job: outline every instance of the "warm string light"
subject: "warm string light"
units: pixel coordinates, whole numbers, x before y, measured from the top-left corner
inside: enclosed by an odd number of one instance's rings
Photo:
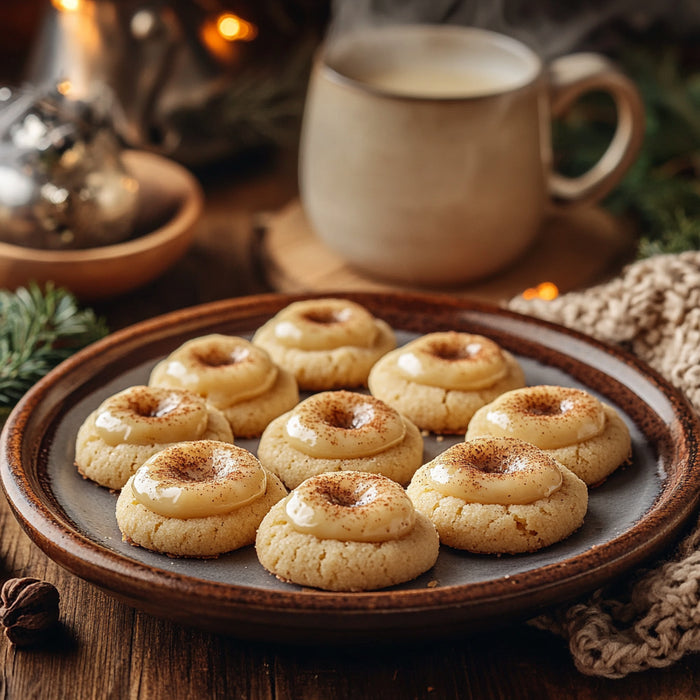
[[[80,7],[82,0],[52,0],[52,3],[55,8],[60,11],[71,12],[77,11]]]
[[[537,299],[541,299],[546,301],[550,301],[554,299],[559,295],[559,291],[556,285],[551,282],[542,282],[535,287],[529,288],[522,292],[522,297],[527,300]]]
[[[243,41],[251,41],[257,37],[258,31],[257,27],[252,23],[230,12],[223,12],[215,20],[216,31],[221,38],[228,42]],[[57,10],[65,12],[77,12],[80,8],[83,0],[51,0],[52,4]]]
[[[209,17],[202,25],[200,29],[200,37],[202,42],[211,53],[224,63],[232,63],[240,53],[239,44],[252,41],[258,35],[258,30],[255,25],[230,12],[225,12],[215,16]]]
[[[227,41],[252,41],[257,35],[257,27],[253,24],[232,13],[227,12],[220,15],[217,19],[216,24],[219,35]]]

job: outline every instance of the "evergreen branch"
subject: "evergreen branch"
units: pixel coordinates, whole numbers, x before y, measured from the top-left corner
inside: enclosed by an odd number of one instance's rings
[[[603,204],[616,215],[623,215],[632,219],[640,231],[638,257],[700,248],[700,71],[684,58],[681,49],[674,44],[650,50],[648,41],[628,40],[618,60],[639,88],[645,106],[646,118],[646,138],[635,164]],[[592,95],[575,106],[567,117],[555,125],[555,152],[566,155],[566,160],[556,165],[566,175],[578,175],[591,167],[603,152],[611,137],[616,118],[614,106],[608,96]]]
[[[0,418],[10,410],[28,389],[58,364],[78,350],[107,334],[107,328],[103,320],[97,317],[91,309],[80,309],[72,293],[48,283],[44,290],[34,283],[14,291],[0,290]]]

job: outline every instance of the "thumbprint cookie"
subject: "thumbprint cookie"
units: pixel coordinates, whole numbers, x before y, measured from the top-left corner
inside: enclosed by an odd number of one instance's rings
[[[256,538],[256,550],[260,564],[282,581],[333,591],[358,591],[379,589],[413,579],[433,566],[438,556],[439,540],[435,528],[427,517],[417,511],[401,486],[383,475],[358,472],[334,472],[314,476],[303,482],[288,496],[273,507],[260,524]]]
[[[382,474],[402,484],[407,484],[415,471],[422,463],[423,439],[415,425],[389,406],[372,396],[344,390],[315,393],[301,402],[290,411],[272,421],[261,436],[257,455],[266,468],[279,476],[288,488],[294,488],[310,476],[326,472],[355,470]]]
[[[466,435],[467,439],[481,435],[516,437],[534,444],[571,470],[590,486],[599,484],[631,457],[631,437],[628,427],[614,408],[581,389],[549,385],[537,385],[507,392],[477,412],[470,423]]]
[[[514,438],[498,438],[488,437],[466,441],[450,447],[418,470],[407,488],[407,493],[418,511],[424,513],[436,526],[442,543],[453,548],[484,554],[515,554],[535,551],[564,539],[581,526],[588,507],[588,492],[585,483],[569,470],[534,445]]]
[[[140,465],[154,454],[173,443],[209,439],[232,443],[234,439],[229,423],[221,412],[207,403],[202,397],[182,390],[140,386],[132,386],[106,399],[84,421],[77,434],[75,450],[75,465],[82,476],[110,489],[119,490]]]
[[[211,404],[221,410],[228,420],[236,437],[247,438],[258,437],[271,420],[295,405],[299,399],[298,387],[293,375],[277,365],[264,350],[244,338],[219,334],[211,334],[187,341],[154,367],[149,378],[149,385],[184,389],[202,396]]]
[[[269,352],[274,361],[294,374],[301,390],[315,391],[366,386],[369,370],[377,359],[396,346],[395,334],[386,322],[375,317],[361,305],[345,299],[320,298],[294,302],[281,310],[257,330],[253,338],[253,343]]]
[[[259,524],[272,506],[287,495],[286,489],[276,477],[265,470],[252,453],[231,444],[208,440],[173,445],[152,456],[130,478],[117,499],[116,518],[124,541],[154,551],[177,557],[209,558],[252,544]]]
[[[478,409],[504,392],[525,385],[524,372],[514,357],[491,340],[483,336],[447,330],[424,335],[385,355],[372,367],[368,382],[371,393],[405,415],[421,429],[440,434],[453,434],[464,433],[471,418]]]

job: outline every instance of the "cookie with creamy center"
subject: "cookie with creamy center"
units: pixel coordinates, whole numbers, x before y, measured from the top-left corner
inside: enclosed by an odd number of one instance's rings
[[[569,470],[535,446],[517,439],[486,437],[457,443],[417,470],[406,491],[418,511],[426,515],[436,527],[442,543],[454,548],[482,554],[512,554],[536,551],[566,538],[582,525],[588,507],[588,492],[585,483]]]
[[[314,394],[301,402],[290,411],[273,420],[260,438],[257,455],[265,467],[279,476],[288,488],[294,488],[311,476],[327,472],[352,470],[384,474],[402,484],[407,484],[415,471],[422,463],[423,440],[417,427],[397,411],[374,397],[357,392],[337,390]]]
[[[265,351],[244,338],[219,334],[210,334],[189,340],[176,349],[154,367],[149,377],[149,385],[183,389],[200,395],[224,414],[228,420],[236,437],[247,438],[258,437],[273,418],[288,410],[299,401],[298,385],[292,374],[278,366]]]
[[[182,442],[155,454],[141,466],[122,489],[116,504],[116,519],[125,542],[176,557],[209,558],[252,544],[259,524],[272,506],[288,494],[279,479],[265,470],[255,456],[247,450],[230,444],[215,441]]]
[[[424,335],[384,355],[373,367],[369,375],[368,384],[371,393],[402,413],[421,429],[440,434],[453,434],[464,433],[474,413],[502,393],[525,384],[524,372],[515,358],[491,340],[481,335],[450,331]]]
[[[612,406],[601,401],[588,392],[577,388],[551,385],[537,385],[507,392],[476,412],[466,431],[467,439],[485,435],[517,437],[532,443],[566,466],[590,486],[600,483],[631,457],[631,434],[623,419]]]
[[[222,413],[199,396],[186,391],[137,385],[125,389],[105,399],[85,420],[78,430],[75,447],[75,463],[81,475],[111,489],[120,489],[139,466],[155,453],[174,443],[204,439],[210,439],[232,443],[234,438],[230,425]]]
[[[358,591],[379,589],[413,579],[430,569],[437,559],[439,548],[437,532],[426,516],[416,511],[400,485],[382,475],[357,472],[334,472],[314,476],[303,482],[286,498],[274,506],[260,524],[256,538],[256,550],[259,560],[264,567],[283,581],[333,591]]]
[[[278,364],[294,374],[300,389],[314,391],[365,386],[370,369],[377,359],[396,346],[395,333],[385,321],[374,317],[364,306],[349,300],[332,298],[320,298],[294,302],[281,310],[258,329],[253,338],[254,344],[265,349]]]

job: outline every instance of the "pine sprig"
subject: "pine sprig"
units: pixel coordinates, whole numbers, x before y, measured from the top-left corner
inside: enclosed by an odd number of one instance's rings
[[[65,289],[56,288],[49,282],[43,290],[34,283],[14,291],[0,290],[0,418],[4,417],[30,387],[62,361],[83,347],[107,334],[106,324],[90,309],[80,309],[74,296]]]
[[[662,45],[644,39],[639,42],[628,40],[618,60],[639,88],[646,110],[646,138],[637,160],[626,176],[603,204],[614,214],[630,217],[636,224],[640,233],[638,256],[645,257],[660,253],[674,253],[691,249],[700,249],[700,70],[694,61],[688,61],[680,47],[674,44]],[[566,161],[558,164],[564,174],[577,175],[588,169],[600,156],[611,137],[616,117],[613,103],[608,97],[594,94],[583,100],[555,128],[555,151],[568,156]]]

